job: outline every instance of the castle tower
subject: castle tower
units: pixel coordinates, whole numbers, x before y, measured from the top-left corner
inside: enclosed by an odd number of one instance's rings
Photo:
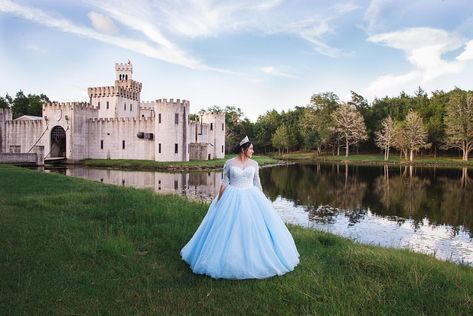
[[[188,116],[189,116],[190,105],[189,101],[179,99],[175,100],[158,99],[155,104],[155,115],[154,119],[155,123],[155,161],[189,161],[189,152],[190,132]]]
[[[211,159],[223,159],[225,156],[225,133],[226,129],[225,122],[225,113],[210,112],[203,114],[202,119],[202,123],[209,125],[207,142],[213,145]]]
[[[123,81],[132,80],[133,67],[130,61],[128,59],[128,63],[124,64],[117,63],[115,64],[116,78],[115,80],[120,80],[118,81],[125,80]]]
[[[121,118],[132,117],[136,118],[140,117],[140,95],[142,87],[142,83],[132,80],[133,67],[130,61],[127,63],[116,63],[115,66],[116,79],[113,86],[89,87],[88,92],[90,100],[90,104],[98,108],[98,118]]]
[[[6,147],[6,128],[5,123],[8,121],[12,121],[12,110],[9,108],[0,108],[0,153],[5,152],[7,152]]]

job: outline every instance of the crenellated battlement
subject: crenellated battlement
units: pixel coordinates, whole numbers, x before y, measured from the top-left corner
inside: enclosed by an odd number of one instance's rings
[[[176,99],[174,102],[174,99],[158,99],[157,101],[156,99],[156,104],[161,105],[166,105],[168,104],[173,105],[190,106],[190,102],[188,100],[184,100]]]
[[[129,63],[115,63],[115,70],[118,71],[130,71],[132,74],[133,68],[133,67],[130,61],[127,62]]]
[[[130,122],[136,122],[145,121],[143,122],[150,121],[154,121],[154,117],[142,117],[138,118],[134,117],[116,117],[112,118],[92,118],[88,119],[88,122],[93,123],[111,123]]]
[[[97,107],[96,107],[92,105],[87,102],[50,102],[43,104],[43,110],[49,107],[54,108],[77,108],[84,109],[97,110]]]
[[[42,120],[20,120],[6,121],[5,123],[6,125],[15,126],[19,126],[24,125],[33,126],[42,125],[44,121],[44,119]]]
[[[127,98],[132,100],[139,101],[140,94],[141,88],[141,83],[138,90],[131,90],[125,87],[115,86],[88,87],[88,94],[90,98],[109,97],[120,97]]]
[[[156,102],[154,101],[141,101],[140,104],[140,108],[143,109],[154,109],[155,105]]]

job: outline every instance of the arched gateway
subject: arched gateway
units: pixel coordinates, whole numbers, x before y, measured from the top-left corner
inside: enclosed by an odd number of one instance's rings
[[[53,158],[54,157],[66,157],[66,134],[64,128],[60,126],[56,126],[52,129],[51,133],[51,137],[50,142],[51,145],[49,157]]]

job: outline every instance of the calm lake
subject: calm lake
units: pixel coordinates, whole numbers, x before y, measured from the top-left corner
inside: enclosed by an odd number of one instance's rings
[[[334,164],[306,164],[261,168],[260,175],[264,191],[285,222],[326,231],[364,243],[389,247],[405,248],[429,254],[441,259],[473,265],[473,170],[421,167],[354,166],[332,163]],[[89,179],[105,183],[151,189],[161,193],[176,193],[190,197],[209,201],[214,197],[220,185],[222,176],[222,172],[175,173],[128,171],[72,167],[47,169],[46,172],[59,172],[67,175]]]

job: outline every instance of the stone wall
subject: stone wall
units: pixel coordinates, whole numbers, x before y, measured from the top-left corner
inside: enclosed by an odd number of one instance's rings
[[[6,139],[5,150],[6,153],[12,152],[13,153],[30,153],[36,145],[44,146],[45,140],[48,135],[48,128],[44,120],[20,120],[18,121],[9,121],[5,122]]]
[[[155,160],[154,118],[115,118],[107,119],[101,118],[99,119],[91,119],[87,122],[88,128],[88,158],[95,159],[130,159]],[[143,133],[143,138],[138,138],[138,133]]]
[[[0,163],[7,164],[25,165],[29,165],[44,166],[44,146],[35,146],[30,153],[0,153]]]
[[[213,146],[211,144],[205,143],[189,143],[190,160],[207,160],[212,159]]]

